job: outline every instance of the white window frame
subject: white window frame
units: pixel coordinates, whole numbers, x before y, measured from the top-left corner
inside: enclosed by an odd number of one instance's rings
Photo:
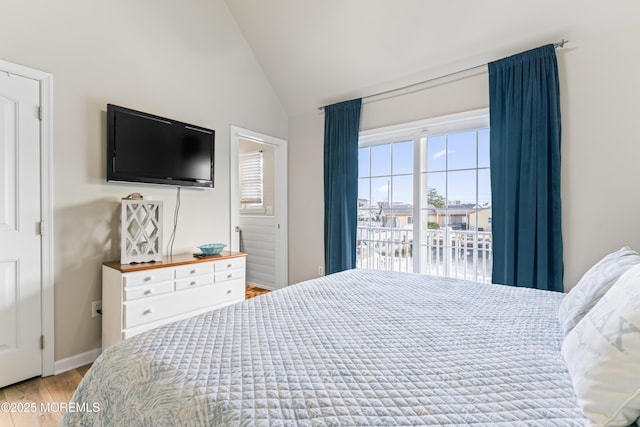
[[[415,203],[420,200],[421,180],[421,162],[423,157],[421,139],[427,137],[450,133],[459,132],[483,128],[489,128],[489,108],[483,108],[464,112],[458,113],[412,122],[368,130],[360,131],[358,146],[362,148],[402,141],[412,140],[414,152],[413,159],[413,218],[420,218],[421,203]],[[414,241],[412,249],[413,261],[413,272],[420,272],[421,248],[421,220],[413,221],[413,231]]]

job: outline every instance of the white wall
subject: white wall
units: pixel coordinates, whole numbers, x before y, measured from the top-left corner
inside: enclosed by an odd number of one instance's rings
[[[638,103],[640,99],[640,58],[635,53],[640,42],[640,27],[593,39],[572,40],[568,47],[558,53],[561,87],[563,128],[562,157],[562,186],[565,272],[565,289],[569,290],[589,267],[604,255],[626,244],[640,250],[640,226],[636,225],[636,215],[640,208],[640,182],[636,172],[640,149],[637,127]],[[312,278],[317,275],[317,266],[323,264],[323,115],[316,112],[290,118],[289,127],[290,154],[290,236],[289,275],[292,282]],[[435,85],[426,90],[365,104],[362,109],[361,130],[365,130],[489,106],[487,73],[471,72],[472,77]]]
[[[0,59],[52,73],[54,77],[54,120],[55,320],[55,359],[59,360],[101,347],[101,319],[89,317],[91,301],[101,299],[101,262],[119,258],[119,198],[136,191],[164,202],[165,243],[170,235],[176,196],[176,188],[105,183],[106,103],[112,103],[216,129],[215,190],[183,190],[174,253],[193,252],[198,244],[214,241],[229,242],[229,125],[233,124],[283,138],[287,138],[287,116],[222,0],[156,1],[152,0],[93,2],[69,0],[63,2],[7,0],[2,2],[0,21]]]
[[[637,51],[640,44],[640,26],[596,39],[575,41],[560,57],[561,74],[563,138],[562,161],[562,182],[565,282],[565,289],[572,288],[585,271],[606,254],[626,245],[640,251],[640,177],[638,173],[640,154],[639,118],[640,112],[640,56]]]
[[[316,277],[318,266],[324,266],[324,198],[323,151],[324,115],[319,112],[315,112],[289,119],[289,185],[288,192],[289,210],[288,214],[289,222],[289,266],[288,275],[290,284]]]

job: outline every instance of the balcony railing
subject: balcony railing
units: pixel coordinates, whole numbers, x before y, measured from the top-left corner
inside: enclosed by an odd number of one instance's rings
[[[464,279],[487,283],[491,283],[492,253],[492,232],[469,230],[455,230],[448,228],[422,230],[420,250],[414,250],[413,228],[367,227],[357,228],[357,267],[406,272],[413,272]]]

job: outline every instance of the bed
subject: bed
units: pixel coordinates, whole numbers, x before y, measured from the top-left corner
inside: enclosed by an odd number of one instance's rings
[[[151,330],[109,348],[97,359],[80,384],[62,424],[71,426],[162,425],[224,426],[235,425],[496,425],[514,426],[585,425],[586,420],[577,403],[570,378],[559,351],[564,336],[556,316],[564,294],[404,273],[352,270],[297,284],[233,305]]]

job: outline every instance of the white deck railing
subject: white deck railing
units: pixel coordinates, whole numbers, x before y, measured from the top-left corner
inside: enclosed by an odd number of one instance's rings
[[[437,229],[429,229],[422,232],[420,249],[416,251],[413,244],[413,228],[357,227],[357,267],[406,272],[413,272],[464,279],[487,283],[491,283],[492,253],[492,232],[466,230],[454,230],[449,228]]]

